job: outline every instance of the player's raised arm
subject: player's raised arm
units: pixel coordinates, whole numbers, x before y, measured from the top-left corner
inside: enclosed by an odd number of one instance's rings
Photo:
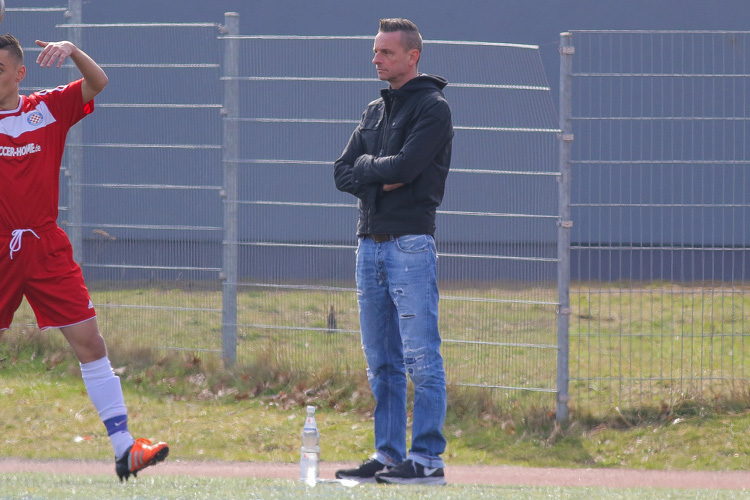
[[[83,102],[85,103],[90,101],[105,88],[108,82],[108,77],[101,67],[89,56],[85,52],[69,41],[48,42],[36,40],[36,44],[43,48],[36,61],[42,67],[51,67],[56,64],[57,69],[61,67],[66,58],[70,57],[83,76],[82,89]]]

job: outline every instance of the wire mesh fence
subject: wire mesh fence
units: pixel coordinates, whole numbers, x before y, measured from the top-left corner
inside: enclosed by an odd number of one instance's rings
[[[745,386],[748,370],[748,193],[748,32],[575,32],[570,110],[573,134],[562,133],[536,47],[508,44],[427,40],[419,70],[444,76],[451,82],[445,92],[453,111],[455,133],[451,173],[437,222],[438,268],[441,291],[440,322],[447,373],[452,384],[491,389],[509,402],[523,398],[547,405],[567,401],[568,360],[573,407],[591,410],[729,393]],[[70,234],[107,337],[145,348],[204,352],[250,364],[270,355],[307,371],[326,366],[363,370],[354,280],[356,200],[334,189],[332,167],[364,109],[384,85],[372,75],[372,37],[241,36],[232,17],[219,24],[82,24],[80,0],[74,0],[75,8],[9,8],[4,27],[18,35],[30,57],[34,57],[34,38],[71,39],[81,44],[107,71],[111,84],[97,99],[97,112],[72,129],[61,174],[60,225]],[[31,67],[21,91],[28,92],[69,82],[76,70],[58,72]],[[570,143],[571,203],[561,197],[558,144]],[[12,329],[32,328],[33,314],[24,305]],[[571,308],[561,307],[569,291]]]
[[[98,292],[96,304],[104,331],[124,331],[130,336],[162,348],[218,350],[222,339],[210,325],[220,320],[220,300],[217,295],[221,265],[221,91],[217,84],[221,72],[217,24],[71,25],[68,26],[81,28],[83,46],[96,48],[97,60],[110,77],[110,84],[97,103],[98,112],[82,126],[85,171],[79,186],[84,207],[81,225],[84,273],[91,288]],[[141,295],[121,301],[122,288],[145,288]],[[122,328],[133,316],[141,316],[142,328]],[[141,47],[162,47],[170,50],[153,50],[146,54],[132,47],[135,38]],[[176,298],[160,289],[181,290]]]
[[[575,135],[571,165],[574,181],[571,208],[575,222],[572,237],[572,276],[579,281],[570,292],[574,313],[571,329],[571,391],[578,406],[591,408],[625,405],[672,403],[684,398],[709,398],[745,392],[750,358],[748,335],[748,259],[750,200],[747,169],[750,159],[748,148],[750,34],[733,32],[574,32],[572,113]]]
[[[79,1],[76,8],[54,11],[50,38],[76,40],[103,66],[111,82],[96,102],[97,112],[77,126],[67,142],[75,157],[62,185],[62,198],[77,209],[61,208],[60,224],[68,231],[85,275],[106,337],[144,348],[209,352],[249,364],[269,355],[304,370],[314,371],[325,365],[363,370],[354,280],[356,200],[336,190],[331,169],[367,103],[377,97],[384,84],[375,78],[371,63],[372,37],[243,36],[236,32],[237,18],[228,15],[224,24],[84,24]],[[447,194],[438,216],[439,277],[442,291],[441,326],[448,374],[453,383],[498,389],[509,399],[528,393],[549,403],[555,391],[557,225],[556,116],[536,46],[445,41],[426,41],[420,70],[445,76],[451,83],[445,93],[454,110],[455,141]],[[27,308],[18,317],[14,329],[34,322]],[[37,14],[32,9],[11,16],[18,23]],[[54,74],[54,85],[66,78]]]
[[[550,171],[556,155],[556,117],[536,47],[502,44],[473,44],[464,42],[426,41],[420,70],[444,76],[452,82],[445,93],[454,110],[454,151],[445,201],[438,214],[439,275],[442,289],[441,328],[448,371],[454,383],[509,390],[556,391],[556,269],[557,173]],[[356,238],[356,199],[335,189],[330,162],[339,156],[367,103],[378,97],[383,84],[371,75],[372,37],[229,36],[224,39],[238,42],[238,86],[240,113],[235,120],[241,142],[237,159],[229,160],[238,167],[239,267],[238,296],[249,304],[238,308],[238,359],[262,339],[297,354],[300,363],[362,365],[354,273]]]

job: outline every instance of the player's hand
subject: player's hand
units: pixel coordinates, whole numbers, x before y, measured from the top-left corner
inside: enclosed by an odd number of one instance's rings
[[[56,63],[56,67],[60,68],[66,59],[72,55],[77,49],[77,48],[72,42],[68,41],[48,42],[36,40],[36,44],[43,48],[36,61],[41,67],[52,67]]]
[[[397,183],[393,184],[384,184],[383,187],[383,191],[387,192],[390,191],[397,189],[403,186],[405,184],[403,183]]]

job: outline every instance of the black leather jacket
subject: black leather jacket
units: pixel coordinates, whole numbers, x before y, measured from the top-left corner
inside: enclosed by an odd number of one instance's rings
[[[434,234],[436,210],[443,198],[445,183],[450,164],[453,132],[450,108],[442,92],[447,83],[443,77],[421,74],[397,89],[382,89],[380,98],[369,104],[341,156],[334,164],[334,178],[338,189],[352,194],[359,199],[358,235],[373,234]],[[401,187],[391,191],[383,191],[384,184],[404,183]]]

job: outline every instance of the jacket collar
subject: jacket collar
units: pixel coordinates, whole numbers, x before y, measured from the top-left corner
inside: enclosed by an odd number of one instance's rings
[[[398,89],[387,88],[385,89],[381,89],[381,94],[384,98],[387,95],[391,97],[397,96],[403,93],[412,92],[428,89],[435,89],[441,91],[449,83],[446,79],[440,76],[427,74],[419,74],[418,76],[410,80]]]

